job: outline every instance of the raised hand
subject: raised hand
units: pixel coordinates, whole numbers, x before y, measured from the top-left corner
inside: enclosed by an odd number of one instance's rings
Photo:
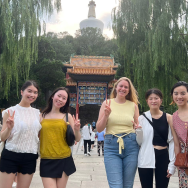
[[[81,123],[80,125],[80,120],[78,118],[78,114],[76,114],[76,119],[74,115],[73,114],[74,126],[74,130],[79,131],[80,129]]]
[[[135,123],[133,120],[132,122],[134,126],[134,130],[135,129],[143,128],[138,124],[140,123]]]
[[[105,116],[109,117],[109,116],[111,112],[110,103],[111,105],[111,100],[109,100],[109,104],[106,98],[106,104],[105,105],[104,112]]]
[[[6,122],[6,124],[7,128],[11,130],[13,128],[14,124],[14,119],[15,111],[14,111],[12,116],[11,117],[10,112],[8,109],[8,118]]]

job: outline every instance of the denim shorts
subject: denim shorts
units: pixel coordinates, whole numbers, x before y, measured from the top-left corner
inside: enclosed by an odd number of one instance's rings
[[[137,169],[138,157],[139,147],[136,141],[136,135],[134,132],[122,137],[124,144],[124,149],[122,149],[122,153],[120,155],[119,152],[119,143],[117,143],[118,138],[115,136],[110,134],[105,136],[104,147],[104,160],[109,187],[112,188],[132,188],[133,186],[135,174]],[[126,134],[124,133],[122,134],[117,134],[117,136],[121,136]]]

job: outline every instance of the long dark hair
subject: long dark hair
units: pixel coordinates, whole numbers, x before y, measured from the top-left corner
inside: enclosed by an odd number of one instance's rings
[[[46,114],[50,113],[50,112],[52,109],[53,100],[52,98],[58,91],[63,90],[67,92],[68,96],[66,103],[63,107],[60,108],[60,112],[63,113],[67,113],[69,112],[70,98],[70,94],[68,89],[64,87],[60,87],[56,89],[52,92],[52,93],[48,100],[47,107],[43,110],[42,115],[42,117],[45,117]]]

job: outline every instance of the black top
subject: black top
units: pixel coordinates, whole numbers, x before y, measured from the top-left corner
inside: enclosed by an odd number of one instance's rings
[[[156,119],[152,118],[154,131],[153,144],[153,145],[160,146],[164,146],[162,147],[168,146],[167,140],[168,138],[168,131],[169,127],[166,116],[166,113],[163,112],[163,115],[158,119]]]

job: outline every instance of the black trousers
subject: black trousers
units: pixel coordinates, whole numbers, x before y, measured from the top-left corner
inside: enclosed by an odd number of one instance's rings
[[[100,147],[102,147],[102,153],[104,156],[104,141],[98,141],[98,153],[100,156]]]
[[[90,152],[91,148],[91,140],[84,140],[84,154],[87,154],[87,143],[88,145],[88,152]]]
[[[154,148],[155,152],[155,169],[149,168],[138,168],[139,175],[142,187],[143,188],[153,188],[153,172],[155,172],[155,176],[156,188],[167,188],[168,186],[169,180],[170,179],[166,177],[167,175],[168,166],[169,162],[169,158],[168,149],[159,150],[155,149]]]

